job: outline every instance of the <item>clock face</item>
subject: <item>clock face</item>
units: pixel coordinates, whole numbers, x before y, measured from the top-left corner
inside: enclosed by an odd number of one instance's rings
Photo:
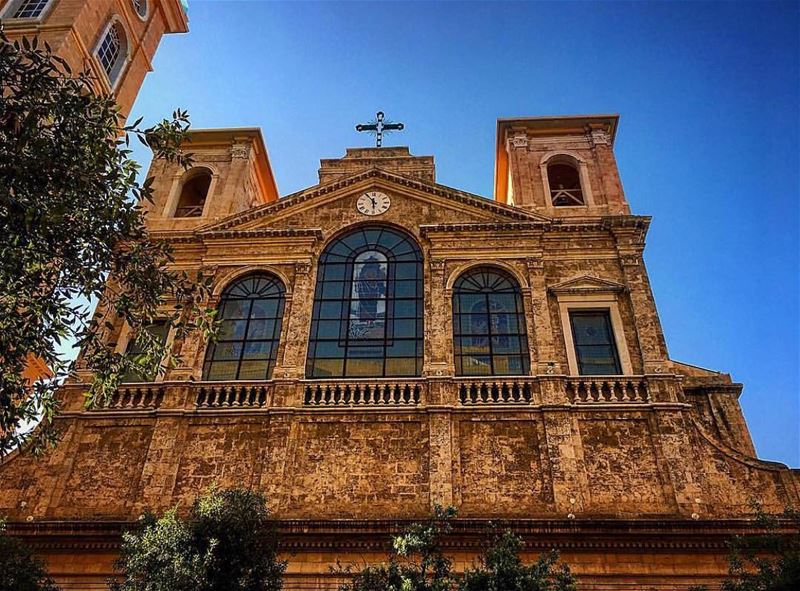
[[[363,214],[373,216],[385,213],[390,208],[390,200],[389,196],[381,192],[373,191],[362,194],[357,201],[357,210]]]

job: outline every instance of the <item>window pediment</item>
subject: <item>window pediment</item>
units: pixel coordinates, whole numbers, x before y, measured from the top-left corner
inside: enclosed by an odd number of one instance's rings
[[[627,288],[622,284],[609,280],[597,278],[588,275],[584,275],[553,285],[548,288],[549,292],[556,295],[573,294],[591,294],[614,293],[621,293],[627,291]]]

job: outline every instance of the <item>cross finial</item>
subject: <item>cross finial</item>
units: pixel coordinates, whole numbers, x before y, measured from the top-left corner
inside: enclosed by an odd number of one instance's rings
[[[388,133],[392,131],[401,131],[405,128],[403,123],[393,123],[388,120],[384,121],[384,114],[382,111],[378,111],[375,119],[366,124],[359,124],[354,128],[359,132],[368,132],[374,134],[376,137],[376,147],[380,148],[382,145],[382,138],[384,133]]]

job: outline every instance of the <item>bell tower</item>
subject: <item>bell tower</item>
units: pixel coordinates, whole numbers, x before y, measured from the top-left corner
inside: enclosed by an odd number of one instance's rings
[[[0,19],[5,33],[12,41],[26,37],[38,37],[40,44],[47,42],[56,54],[66,60],[74,72],[90,69],[94,75],[96,92],[113,94],[124,115],[128,115],[146,74],[152,69],[152,60],[163,35],[170,33],[184,33],[188,31],[188,20],[182,0],[0,0]]]
[[[577,217],[631,214],[623,191],[613,151],[618,115],[589,115],[579,116],[498,119],[495,173],[495,200],[541,213],[550,217]]]

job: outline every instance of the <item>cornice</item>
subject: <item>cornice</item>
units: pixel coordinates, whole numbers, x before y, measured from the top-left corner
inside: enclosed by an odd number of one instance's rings
[[[278,212],[318,197],[336,192],[366,180],[377,178],[422,192],[452,200],[514,219],[524,221],[548,221],[546,218],[518,208],[497,203],[483,197],[438,184],[430,184],[419,180],[390,173],[378,168],[373,168],[324,185],[303,190],[287,196],[274,203],[265,205],[231,216],[213,224],[199,228],[197,232],[201,234],[232,228]]]
[[[519,222],[474,223],[432,224],[420,226],[420,232],[423,237],[433,233],[460,232],[509,231],[519,232],[526,231],[541,232],[550,228],[554,221],[549,220],[547,221]]]
[[[323,232],[321,228],[296,228],[284,229],[258,228],[260,229],[242,230],[224,230],[204,232],[202,236],[205,239],[255,238],[300,237],[309,237],[320,241],[323,237]]]
[[[450,550],[475,550],[484,545],[492,528],[510,529],[522,537],[527,548],[588,549],[702,549],[717,550],[726,549],[731,536],[763,532],[754,519],[693,520],[675,519],[467,519],[452,520],[452,533],[444,539],[443,546]],[[386,520],[315,520],[279,519],[273,521],[281,537],[281,550],[288,551],[367,549],[384,549],[388,547],[390,536],[401,532],[414,521],[408,519]],[[121,535],[126,529],[138,527],[136,521],[63,521],[17,522],[7,522],[8,533],[23,539],[37,549],[115,551],[120,547]],[[794,533],[797,525],[788,520],[781,520],[781,533]]]

